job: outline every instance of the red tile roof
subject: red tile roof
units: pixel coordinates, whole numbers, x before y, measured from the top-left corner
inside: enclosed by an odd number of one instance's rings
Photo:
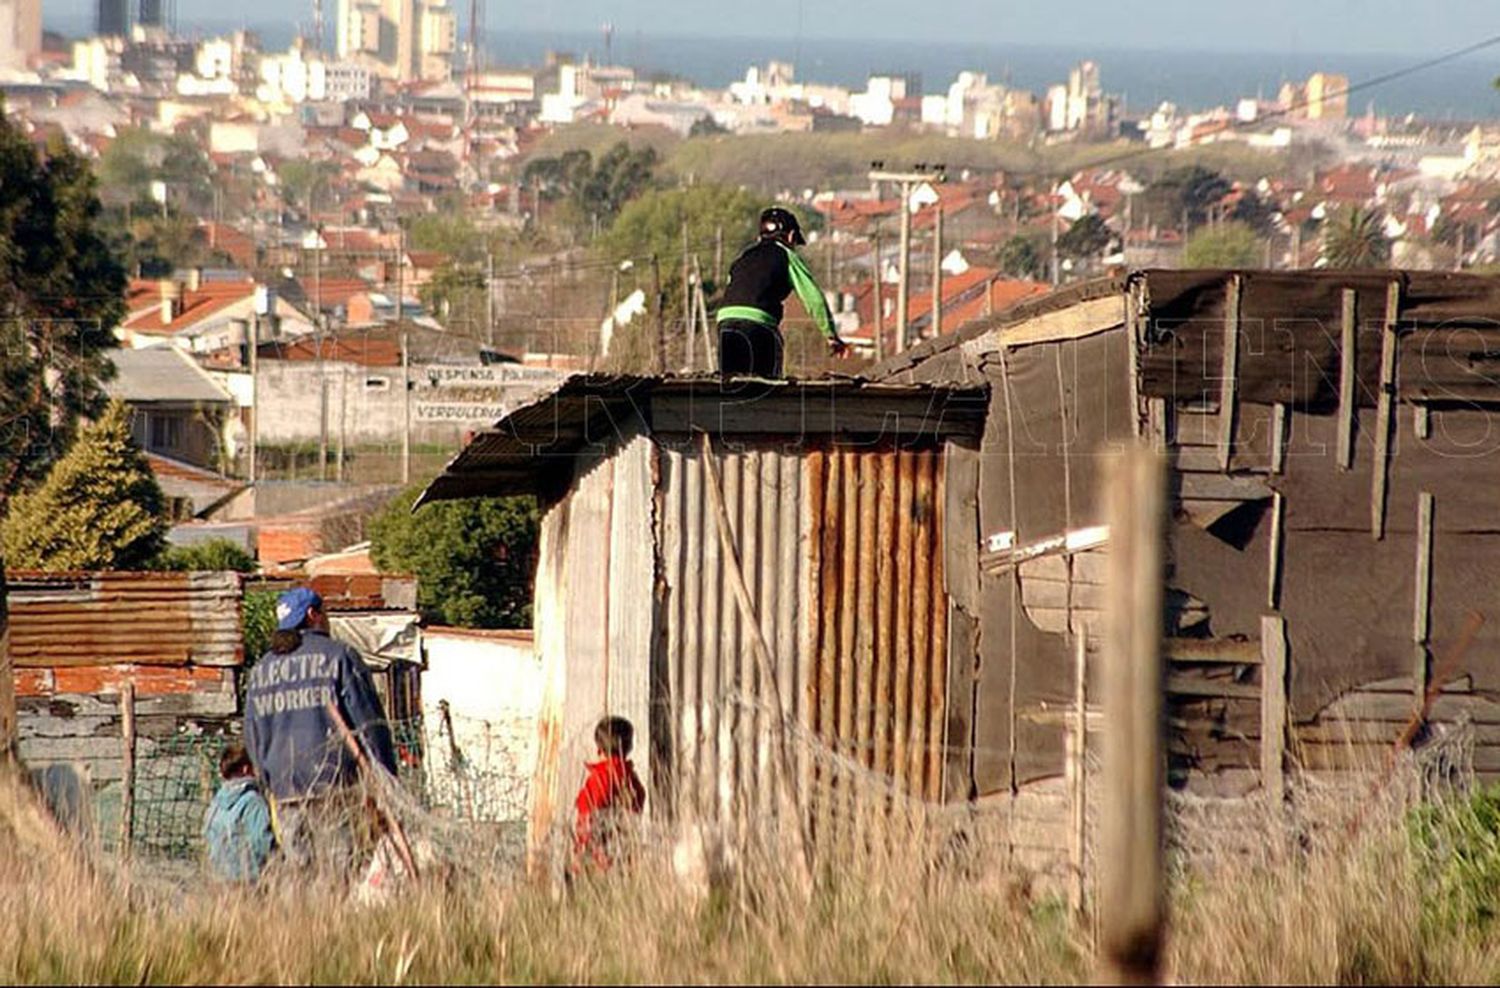
[[[132,282],[126,298],[131,310],[122,327],[136,332],[169,335],[199,324],[212,315],[252,297],[255,290],[255,283],[247,278],[243,281],[221,282],[204,282],[198,290],[182,289],[179,311],[174,311],[171,321],[164,321],[159,284],[155,282]]]

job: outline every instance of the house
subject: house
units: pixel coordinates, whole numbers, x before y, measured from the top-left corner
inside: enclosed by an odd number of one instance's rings
[[[528,824],[531,849],[540,856],[565,817],[580,764],[592,754],[591,727],[604,713],[624,715],[636,725],[635,762],[648,786],[647,813],[659,819],[729,825],[757,806],[757,824],[798,819],[779,810],[790,789],[812,814],[815,785],[831,785],[830,767],[806,757],[775,758],[772,734],[807,736],[914,797],[937,800],[966,792],[967,769],[949,757],[952,682],[971,678],[973,559],[978,530],[973,497],[985,396],[983,388],[885,385],[850,379],[724,384],[715,379],[579,376],[480,433],[425,491],[419,504],[464,497],[529,494],[540,498],[542,525],[534,607],[535,645],[544,683]]]
[[[132,411],[132,436],[145,452],[193,467],[212,471],[218,468],[235,440],[233,429],[235,405],[231,394],[200,367],[194,359],[177,347],[159,346],[139,349],[120,349],[110,354],[117,373],[105,386],[109,395],[127,403]]]
[[[963,722],[950,727],[949,742],[973,751],[972,774],[959,780],[982,800],[1035,820],[1063,859],[1065,749],[1082,752],[1068,725],[1080,694],[1092,719],[1098,700],[1095,657],[1080,683],[1076,656],[1099,645],[1103,575],[1110,542],[1102,501],[1107,447],[1138,437],[1166,450],[1171,516],[1167,527],[1166,701],[1170,786],[1199,796],[1249,798],[1288,772],[1329,781],[1384,761],[1433,679],[1433,645],[1459,637],[1471,611],[1489,611],[1500,492],[1489,403],[1500,396],[1491,377],[1474,373],[1500,315],[1500,285],[1480,277],[1431,272],[1147,271],[1070,287],[901,354],[870,372],[884,382],[956,387],[988,383],[990,396],[977,480],[979,532],[976,676],[947,701]],[[1448,686],[1423,723],[1417,746],[1443,744],[1463,721],[1493,722],[1500,627],[1480,627],[1469,653],[1443,673]],[[1480,781],[1500,776],[1500,748],[1485,734],[1472,736],[1471,768]],[[1286,677],[1267,679],[1265,657],[1286,651]]]
[[[195,353],[206,353],[246,345],[257,326],[260,340],[309,334],[315,329],[309,317],[266,286],[246,277],[234,276],[227,280],[209,279],[201,269],[188,272],[185,278],[133,281],[127,289],[127,316],[115,333],[126,348],[154,347],[167,344]]]

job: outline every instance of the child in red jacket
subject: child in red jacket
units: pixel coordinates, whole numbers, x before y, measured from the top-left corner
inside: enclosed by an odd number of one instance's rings
[[[619,717],[607,717],[598,722],[594,734],[600,760],[587,765],[587,773],[576,800],[576,823],[573,873],[587,870],[601,872],[609,869],[616,858],[624,856],[621,845],[629,816],[642,814],[646,792],[628,757],[633,747],[634,730],[629,720]]]

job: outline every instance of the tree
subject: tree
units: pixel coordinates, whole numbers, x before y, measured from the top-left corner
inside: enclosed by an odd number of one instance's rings
[[[1034,278],[1040,275],[1044,266],[1042,254],[1035,239],[1018,234],[1013,236],[1002,245],[998,259],[1001,270],[1012,277],[1023,278]]]
[[[190,544],[170,546],[159,556],[153,565],[154,569],[183,572],[202,571],[231,571],[243,573],[253,573],[257,567],[255,559],[242,547],[229,539],[216,538]]]
[[[536,506],[532,498],[477,498],[427,505],[413,515],[411,508],[422,487],[408,488],[371,521],[372,560],[385,572],[410,572],[418,577],[420,608],[429,620],[459,626],[489,628],[521,628],[530,627],[532,587],[539,527]]]
[[[1144,194],[1145,208],[1156,224],[1169,227],[1177,225],[1186,216],[1189,229],[1203,224],[1207,220],[1210,209],[1221,201],[1232,189],[1231,184],[1223,175],[1199,165],[1193,165],[1169,170],[1149,186]]]
[[[1091,259],[1104,252],[1111,242],[1112,234],[1102,219],[1095,214],[1088,214],[1075,221],[1058,239],[1058,250],[1063,256],[1079,260]]]
[[[1183,266],[1191,268],[1228,268],[1235,269],[1257,267],[1263,263],[1263,251],[1254,231],[1249,225],[1232,221],[1214,228],[1201,230],[1189,239],[1183,253]]]
[[[72,448],[56,463],[39,489],[16,496],[0,528],[0,539],[8,566],[49,571],[110,569],[129,570],[148,568],[161,552],[168,524],[163,496],[145,458],[130,436],[131,410],[122,402],[114,401],[96,422],[82,430]]]
[[[1264,237],[1270,236],[1274,232],[1278,210],[1274,205],[1253,191],[1247,191],[1241,196],[1230,216],[1231,220],[1246,224],[1257,236]]]
[[[106,353],[115,343],[111,331],[124,314],[125,271],[99,228],[100,205],[89,165],[59,142],[51,145],[44,157],[6,116],[0,113],[0,515],[9,499],[26,484],[37,481],[73,439],[79,418],[98,414],[105,401],[100,381],[113,372]]]
[[[627,203],[652,186],[658,161],[657,151],[650,146],[632,149],[628,143],[622,141],[615,144],[595,162],[590,152],[583,150],[568,151],[555,158],[538,158],[528,163],[523,173],[523,180],[550,200],[567,200],[573,209],[575,225],[588,228],[608,226]]]
[[[1325,223],[1322,255],[1327,267],[1342,269],[1384,267],[1390,260],[1391,245],[1382,228],[1382,217],[1376,212],[1358,207],[1350,207],[1329,218]]]
[[[723,227],[726,250],[733,250],[753,239],[756,233],[759,214],[764,205],[758,198],[743,190],[705,184],[670,190],[654,190],[646,193],[625,207],[607,234],[604,246],[614,257],[647,260],[655,253],[662,265],[664,283],[670,284],[673,272],[679,273],[682,260],[682,227],[686,222],[690,254],[712,249],[718,228]]]
[[[710,115],[706,114],[691,125],[688,134],[689,139],[700,137],[725,135],[731,132],[717,121]]]

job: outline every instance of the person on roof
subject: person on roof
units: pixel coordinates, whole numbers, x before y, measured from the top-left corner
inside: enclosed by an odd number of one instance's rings
[[[785,298],[794,291],[837,356],[843,354],[848,346],[838,335],[829,306],[812,273],[794,248],[806,242],[795,214],[786,209],[773,206],[761,212],[758,241],[746,249],[731,265],[728,283],[715,317],[720,335],[719,358],[721,376],[749,375],[762,378],[781,378],[783,371],[783,339],[780,328]]]

